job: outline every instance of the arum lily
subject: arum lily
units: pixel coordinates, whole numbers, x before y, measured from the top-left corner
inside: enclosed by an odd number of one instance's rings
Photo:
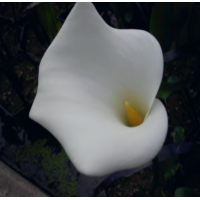
[[[54,40],[46,52],[41,62],[39,72],[39,83],[36,97],[30,112],[30,118],[34,120],[43,126],[55,136],[61,144],[75,166],[81,173],[92,176],[102,176],[120,170],[137,167],[147,163],[155,157],[161,148],[165,140],[168,126],[166,110],[161,102],[155,97],[162,79],[163,71],[163,58],[160,46],[156,39],[150,33],[140,30],[119,30],[108,26],[99,15],[92,3],[77,3],[74,7]],[[139,121],[134,125],[134,120]],[[130,126],[133,123],[134,127]]]

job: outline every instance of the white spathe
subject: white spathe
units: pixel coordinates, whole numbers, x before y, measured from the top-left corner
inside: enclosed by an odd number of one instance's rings
[[[161,148],[165,140],[168,126],[168,121],[166,111],[161,102],[155,98],[157,92],[160,85],[163,73],[163,58],[160,46],[156,39],[150,33],[140,30],[119,30],[108,26],[103,20],[91,3],[77,3],[70,13],[58,34],[46,52],[41,62],[39,72],[39,83],[36,97],[30,112],[30,118],[39,123],[53,134],[62,145],[68,155],[75,166],[81,173],[92,176],[102,176],[120,170],[137,167],[147,163],[155,157]],[[140,113],[145,120],[140,126],[134,127],[128,127],[125,105],[125,101],[128,101],[133,108]]]

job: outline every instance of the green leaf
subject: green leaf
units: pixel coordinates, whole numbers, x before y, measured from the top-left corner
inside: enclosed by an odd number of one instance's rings
[[[170,11],[172,10],[173,4],[171,3],[155,3],[154,7],[153,8],[151,17],[150,22],[150,32],[156,37],[160,44],[162,48],[163,52],[164,52],[168,51],[171,45],[172,41],[172,31],[173,33],[172,20],[173,20],[172,15],[169,15]]]
[[[166,197],[168,196],[165,196],[164,192],[162,190],[162,193],[163,197]]]
[[[168,82],[163,82],[162,85],[163,87],[169,90],[173,91],[177,90],[181,90],[183,87],[183,85],[180,77],[174,76],[170,76],[167,81]]]
[[[129,12],[125,13],[125,14],[124,18],[126,22],[130,23],[133,17],[133,16],[132,12]]]
[[[34,66],[30,65],[32,66],[28,66],[28,68],[30,71],[34,70]]]
[[[115,13],[115,14],[119,15],[120,12],[119,11],[117,4],[114,2],[113,2],[109,3],[109,4],[111,8]]]
[[[168,162],[167,168],[165,169],[167,169],[165,173],[165,179],[169,179],[171,177],[176,173],[178,169],[180,164],[179,165],[179,161],[178,157],[173,157],[175,158],[170,158]]]
[[[170,76],[167,81],[169,83],[176,83],[181,81],[181,77],[177,76]]]
[[[119,28],[123,28],[124,27],[122,18],[121,13],[119,8],[119,4],[115,2],[111,2],[110,4],[109,2],[109,5],[111,8],[113,12],[117,19],[118,27]]]
[[[181,188],[177,188],[174,195],[176,197],[190,197],[194,196],[195,192],[194,189],[186,188],[188,187],[179,187]]]
[[[52,42],[54,38],[60,29],[61,27],[61,23],[57,20],[56,15],[54,8],[51,3],[49,3],[45,2],[37,6],[36,8],[39,19],[45,30],[48,35],[49,38],[51,42]]]
[[[171,178],[177,171],[179,168],[179,160],[178,156],[174,156],[176,157],[173,157],[159,163],[160,167],[160,169],[162,176],[165,176],[163,177],[167,180]]]
[[[172,92],[172,90],[170,89],[168,89],[164,87],[161,85],[158,92],[157,97],[164,100],[166,103],[167,98],[169,97]]]
[[[179,126],[176,126],[174,130],[174,137],[173,138],[174,142],[180,142],[185,140],[184,131],[183,127]]]
[[[177,32],[177,38],[176,36],[177,41],[177,45],[178,45],[180,49],[180,47],[185,45],[189,43],[189,23],[191,15],[192,10],[193,2],[185,2],[181,4],[178,2],[174,3],[175,19],[175,26],[179,26],[176,28]]]
[[[28,81],[33,80],[33,77],[28,77],[24,80]]]
[[[180,43],[182,44],[187,43],[188,39],[188,23],[190,16],[192,5],[191,3],[187,2],[183,2],[181,3],[177,2],[171,3],[173,2],[168,2],[162,3],[164,2],[160,3],[155,3],[154,7],[153,8],[151,17],[150,22],[150,32],[156,37],[160,44],[164,53],[168,51],[169,51],[173,41],[176,41],[176,43]]]

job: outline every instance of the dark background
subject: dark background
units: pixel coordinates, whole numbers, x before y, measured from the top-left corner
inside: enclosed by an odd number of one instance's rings
[[[157,96],[165,104],[169,119],[169,129],[165,144],[166,145],[178,142],[186,142],[192,144],[191,151],[158,163],[154,162],[154,165],[128,177],[122,177],[105,188],[108,196],[147,196],[176,196],[176,192],[179,187],[182,195],[189,196],[199,196],[200,182],[199,136],[200,128],[200,71],[199,60],[200,14],[198,4],[182,3],[137,3],[94,3],[95,7],[106,23],[115,28],[126,29],[141,29],[152,33],[159,41],[164,52],[165,69],[163,80]],[[42,4],[34,3],[1,3],[0,8],[0,102],[0,159],[30,180],[54,196],[75,196],[80,195],[75,192],[77,186],[73,176],[78,181],[80,175],[74,170],[58,142],[50,133],[28,118],[29,111],[37,90],[38,69],[41,58],[57,33],[73,7],[75,3],[46,3]],[[73,172],[66,175],[62,178],[58,164],[50,165],[51,162],[44,159],[45,151],[52,160],[52,155],[67,162],[59,163],[58,159],[54,161],[68,168]],[[73,188],[66,184],[73,180]],[[47,176],[51,173],[56,173],[53,177]],[[43,151],[35,151],[39,146]],[[36,161],[30,161],[34,157]]]

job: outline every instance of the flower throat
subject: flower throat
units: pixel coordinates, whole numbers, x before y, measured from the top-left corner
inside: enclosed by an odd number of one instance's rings
[[[125,105],[127,113],[128,120],[130,124],[130,125],[134,127],[139,125],[143,123],[143,119],[142,118],[138,112],[132,108],[128,102],[125,102]]]

